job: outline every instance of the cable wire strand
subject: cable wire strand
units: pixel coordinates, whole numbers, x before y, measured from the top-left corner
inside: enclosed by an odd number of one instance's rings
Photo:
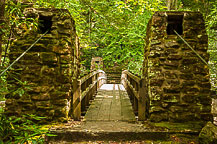
[[[202,61],[203,62],[206,64],[213,73],[217,73],[216,72],[206,61],[203,57],[201,57],[199,53],[194,50],[192,46],[190,46],[186,40],[174,30],[174,31],[179,38],[193,51]]]
[[[0,74],[0,77],[10,68],[18,61],[32,48],[36,43],[38,43],[39,40],[47,34],[49,30],[47,30],[44,34],[35,41],[29,48],[25,51],[12,63]]]

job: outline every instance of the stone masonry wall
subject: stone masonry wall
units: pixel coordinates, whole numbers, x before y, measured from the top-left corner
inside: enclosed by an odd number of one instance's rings
[[[48,121],[63,121],[67,120],[71,109],[71,105],[73,85],[73,81],[78,75],[78,58],[79,54],[78,41],[76,34],[74,22],[71,17],[68,11],[63,9],[37,9],[29,8],[24,11],[25,18],[38,18],[38,30],[36,31],[31,30],[31,28],[25,29],[22,26],[18,37],[11,47],[9,57],[11,63],[20,55],[46,31],[50,29],[48,33],[19,61],[14,65],[8,78],[8,82],[13,85],[9,90],[14,92],[7,95],[6,106],[6,112],[11,115],[34,114],[41,116],[46,116]],[[22,93],[22,89],[26,91]],[[25,82],[27,84],[20,84]]]
[[[196,51],[198,53],[207,61],[209,60],[209,55],[207,54],[208,42],[208,37],[207,37],[203,18],[201,14],[197,12],[156,12],[153,16],[148,25],[147,30],[146,44],[144,58],[144,66],[143,75],[146,79],[147,83],[147,87],[150,100],[150,111],[149,109],[150,120],[155,122],[166,121],[178,122],[197,121],[205,122],[211,120],[211,102],[210,93],[209,70],[208,68],[199,58],[173,31],[174,28]]]

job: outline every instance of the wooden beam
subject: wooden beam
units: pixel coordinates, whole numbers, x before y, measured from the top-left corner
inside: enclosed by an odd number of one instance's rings
[[[146,115],[147,116],[146,112],[147,114],[147,103],[148,99],[146,98],[147,94],[147,90],[145,86],[145,82],[143,78],[140,82],[139,92],[138,93],[139,97],[138,102],[138,120],[142,121],[147,119]]]
[[[80,120],[81,116],[81,81],[77,80],[74,80],[73,83],[73,116],[74,120]]]

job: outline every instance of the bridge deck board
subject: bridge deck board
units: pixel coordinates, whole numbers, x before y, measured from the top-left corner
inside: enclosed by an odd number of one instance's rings
[[[96,120],[103,121],[134,121],[136,120],[133,111],[130,101],[130,100],[125,89],[124,89],[123,85],[119,84],[104,84],[99,90],[94,100],[88,109],[86,114],[84,118],[87,121],[98,121]]]

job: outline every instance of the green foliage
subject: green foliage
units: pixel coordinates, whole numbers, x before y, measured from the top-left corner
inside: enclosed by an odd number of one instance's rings
[[[0,101],[6,100],[5,99],[5,94],[7,94],[8,90],[7,86],[5,85],[7,85],[6,76],[1,76],[0,79]],[[1,72],[1,71],[0,70],[0,72]]]
[[[130,70],[136,73],[141,74],[142,60],[144,48],[144,39],[146,35],[146,26],[153,12],[157,10],[163,10],[165,7],[160,0],[149,1],[141,0],[137,1],[129,0],[124,2],[120,0],[110,1],[95,1],[91,3],[87,1],[82,1],[81,5],[87,9],[86,12],[87,13],[86,20],[87,25],[83,31],[90,36],[85,39],[89,41],[89,43],[85,45],[81,45],[83,55],[82,60],[86,61],[83,64],[89,68],[91,62],[86,59],[91,59],[88,50],[95,52],[91,54],[92,57],[96,56],[100,56],[103,58],[105,66],[111,67],[115,64],[124,64]]]
[[[207,28],[207,32],[209,37],[209,51],[208,51],[210,55],[210,61],[209,63],[215,71],[211,71],[211,81],[213,88],[217,90],[217,59],[217,2],[213,2],[212,5],[212,7],[209,14],[206,19]]]
[[[13,78],[17,81],[15,83],[19,84],[19,87],[13,91],[10,91],[9,93],[9,97],[7,98],[13,97],[17,97],[15,96],[22,97],[24,95],[27,90],[31,90],[31,89],[27,81],[25,81],[23,82],[15,78]],[[11,85],[8,85],[9,88]]]
[[[31,90],[31,89],[27,81],[25,81],[23,82],[15,78],[14,78],[13,82],[19,84],[19,87],[15,88],[13,88],[13,86],[7,83],[5,74],[4,76],[1,76],[0,79],[0,101],[3,100],[5,100],[5,97],[7,94],[7,98],[16,98],[14,97],[18,98],[23,96],[27,90]],[[9,90],[10,88],[10,92]]]
[[[33,115],[24,115],[21,117],[17,117],[13,116],[9,117],[4,114],[1,114],[0,117],[0,143],[21,143],[19,144],[28,143],[37,144],[42,143],[40,144],[44,143],[44,137],[45,135],[50,136],[54,136],[50,134],[49,135],[48,130],[44,129],[41,129],[43,128],[34,122],[39,121],[44,118]]]
[[[41,117],[30,114],[31,115],[23,115],[19,117],[13,116],[7,116],[4,112],[4,111],[3,107],[0,107],[0,143],[27,143],[25,142],[36,144],[40,143],[44,143],[44,136],[47,135],[53,136],[48,133],[48,130],[40,129],[43,128],[34,122],[38,122],[44,118],[45,117]],[[15,79],[17,84],[18,82],[19,84],[21,86],[13,91],[9,91],[8,87],[12,86],[8,84],[7,85],[6,77],[5,75],[0,77],[0,101],[5,101],[5,95],[7,95],[7,97],[13,98],[18,96],[20,97],[24,95],[27,89],[29,89],[29,86],[27,82],[23,82],[19,80]]]

